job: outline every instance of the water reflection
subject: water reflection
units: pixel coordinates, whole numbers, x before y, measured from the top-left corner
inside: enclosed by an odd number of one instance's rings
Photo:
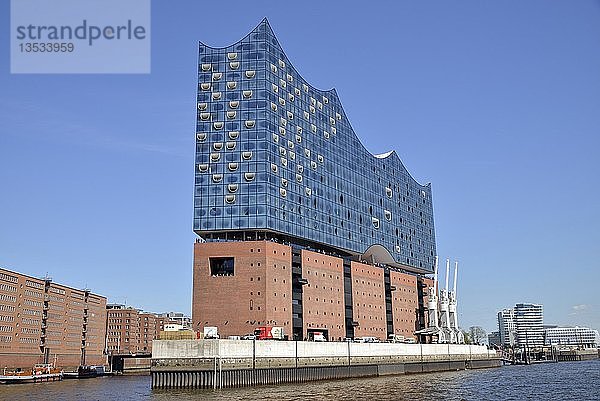
[[[585,362],[569,362],[528,366],[518,366],[493,369],[435,373],[415,375],[317,382],[248,388],[217,390],[151,390],[149,376],[104,378],[83,380],[68,380],[61,382],[4,386],[0,387],[0,400],[78,400],[123,400],[180,401],[203,400],[211,401],[246,400],[276,401],[297,400],[307,401],[316,400],[366,400],[370,401],[391,400],[414,400],[418,401],[451,400],[600,400],[600,360]]]

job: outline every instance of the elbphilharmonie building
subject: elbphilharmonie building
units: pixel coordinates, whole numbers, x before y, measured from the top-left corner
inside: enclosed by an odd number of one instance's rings
[[[375,334],[360,323],[353,298],[364,296],[352,290],[352,266],[357,265],[377,278],[369,295],[382,301],[375,320],[382,325],[375,332],[379,338],[398,332],[395,328],[404,325],[403,334],[411,335],[419,326],[419,278],[433,270],[436,249],[431,186],[420,184],[413,179],[394,150],[375,156],[366,149],[353,129],[335,90],[319,90],[306,81],[291,64],[266,19],[237,43],[221,48],[199,44],[194,204],[194,231],[200,237],[195,248],[194,279],[194,317],[196,326],[224,326],[223,314],[205,305],[211,298],[235,309],[230,318],[243,321],[233,323],[227,319],[229,334],[238,334],[260,323],[286,326],[296,337],[307,337],[311,331],[324,330],[332,337],[354,336],[357,330],[368,330],[362,335]],[[321,267],[338,264],[337,275],[322,272],[317,274],[334,281],[316,287],[340,290],[339,297],[328,299],[341,310],[333,313],[339,324],[319,318],[312,328],[307,325],[306,290],[314,291],[303,254],[321,254]],[[235,281],[259,271],[266,277],[273,272],[269,258],[282,255],[285,249],[290,249],[279,265],[289,260],[288,271],[280,278],[289,284],[279,290],[279,299],[275,300],[266,288],[255,302],[256,292]],[[414,283],[409,309],[399,308],[413,317],[394,325],[393,303],[394,287],[391,283],[391,274]],[[262,242],[264,259],[262,268],[247,259]],[[222,299],[232,287],[243,308],[233,300]],[[390,134],[401,135],[390,122]],[[324,68],[352,68],[343,64]],[[259,310],[263,313],[254,318],[248,315]],[[268,311],[276,314],[277,318],[269,319]],[[257,302],[266,309],[254,309]]]

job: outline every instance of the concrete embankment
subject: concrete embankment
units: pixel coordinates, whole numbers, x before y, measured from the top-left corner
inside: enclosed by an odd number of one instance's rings
[[[498,367],[502,364],[499,355],[483,346],[438,344],[403,344],[335,342],[327,343],[292,341],[197,340],[155,340],[153,344],[151,373],[153,388],[214,388],[237,387],[322,380],[455,370],[474,368]]]

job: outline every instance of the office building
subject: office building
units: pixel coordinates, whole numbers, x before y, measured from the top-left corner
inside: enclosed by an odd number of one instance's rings
[[[600,346],[598,330],[593,330],[589,328],[576,326],[574,327],[562,327],[546,328],[544,331],[544,339],[545,345],[566,346],[585,348],[594,348]]]
[[[106,315],[106,298],[93,293],[87,289],[75,289],[55,282],[48,278],[37,278],[0,268],[0,368],[30,368],[37,363],[53,363],[57,366],[66,369],[76,368],[80,365],[99,365],[107,363],[104,351]]]
[[[495,331],[488,334],[488,345],[491,346],[498,346],[502,345],[502,344],[499,331]]]
[[[218,326],[221,335],[243,335],[262,325],[282,326],[292,338],[310,338],[312,333],[321,332],[331,339],[359,336],[386,338],[392,333],[412,337],[423,321],[423,275],[433,272],[436,249],[431,186],[416,183],[394,151],[374,156],[367,151],[352,128],[335,90],[321,91],[307,82],[292,65],[265,19],[251,32],[237,43],[221,48],[199,44],[194,211],[194,231],[200,238],[194,246],[194,280],[192,328],[199,331],[206,326]],[[352,68],[342,63],[325,68]]]
[[[515,305],[514,312],[514,316],[516,336],[515,340],[518,346],[535,347],[539,347],[544,345],[543,312],[543,306],[538,304],[519,303]]]
[[[543,305],[521,303],[512,308],[504,309],[498,312],[498,329],[501,343],[506,346],[531,347],[544,346]]]
[[[498,312],[498,330],[500,338],[500,344],[507,346],[514,345],[515,339],[515,332],[514,311],[511,307]]]

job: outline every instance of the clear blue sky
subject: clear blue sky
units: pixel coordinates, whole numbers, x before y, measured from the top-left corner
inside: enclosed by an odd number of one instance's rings
[[[600,329],[598,286],[600,279],[600,179],[600,1],[529,1],[500,2],[480,1],[312,2],[245,2],[152,1],[152,73],[148,75],[10,75],[8,39],[9,1],[0,4],[0,23],[5,34],[0,36],[0,266],[35,276],[51,275],[56,281],[77,287],[88,287],[116,302],[123,302],[152,311],[190,311],[193,243],[192,219],[197,41],[220,47],[240,39],[266,15],[282,45],[300,73],[318,88],[336,87],[353,126],[366,147],[376,154],[395,148],[412,175],[421,183],[432,182],[439,256],[460,260],[459,306],[461,326],[480,325],[489,331],[496,328],[496,311],[519,302],[543,303],[545,323],[588,325]]]

